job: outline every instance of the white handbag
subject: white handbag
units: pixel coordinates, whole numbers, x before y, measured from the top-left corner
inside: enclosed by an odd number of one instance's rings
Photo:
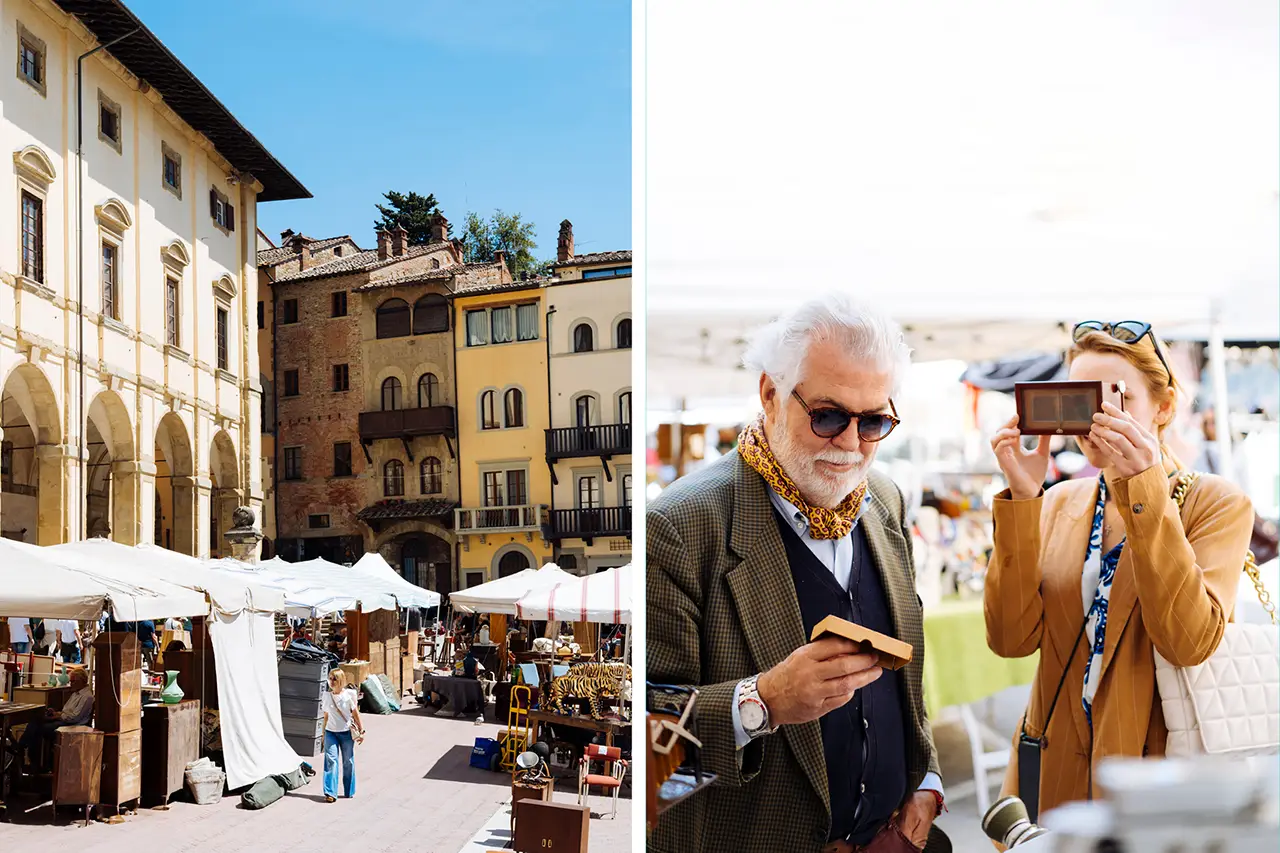
[[[1156,682],[1168,731],[1166,755],[1172,757],[1210,754],[1244,757],[1280,754],[1280,635],[1277,631],[1275,608],[1261,582],[1252,552],[1246,556],[1245,571],[1253,582],[1272,625],[1227,623],[1219,648],[1202,664],[1177,668],[1155,651]],[[1180,510],[1198,475],[1182,473],[1172,494]]]

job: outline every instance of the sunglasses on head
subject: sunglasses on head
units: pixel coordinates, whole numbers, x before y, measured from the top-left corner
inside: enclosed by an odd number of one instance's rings
[[[1136,344],[1145,336],[1150,335],[1153,348],[1172,384],[1172,374],[1168,364],[1157,342],[1150,323],[1138,321],[1124,321],[1108,322],[1092,320],[1079,323],[1074,326],[1072,334],[1073,341],[1078,342],[1087,334],[1097,332],[1108,334],[1114,339],[1127,344]]]
[[[830,439],[842,434],[856,419],[858,435],[861,440],[867,442],[877,442],[887,437],[901,421],[896,415],[896,409],[890,398],[889,403],[892,414],[878,413],[854,413],[838,407],[811,408],[794,388],[791,394],[809,414],[812,433],[819,437]]]

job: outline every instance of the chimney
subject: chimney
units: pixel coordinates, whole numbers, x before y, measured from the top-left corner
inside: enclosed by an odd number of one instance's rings
[[[378,258],[381,262],[387,260],[391,254],[391,233],[386,230],[380,229],[376,231],[377,239],[377,244]]]
[[[429,235],[429,242],[445,242],[447,238],[448,226],[448,221],[443,215],[437,214],[433,219],[430,226]]]
[[[494,263],[506,267],[506,250],[496,250],[494,253]]]
[[[288,241],[288,245],[292,253],[299,254],[300,269],[305,270],[309,268],[313,265],[313,259],[309,250],[308,241],[301,235],[293,234],[290,231],[291,235]]]
[[[560,225],[557,253],[557,263],[564,263],[574,256],[574,240],[572,223],[566,219]]]
[[[406,254],[408,246],[408,232],[404,227],[399,225],[391,230],[390,234],[392,255],[398,257]]]
[[[282,245],[287,245],[291,237],[293,237],[295,233],[292,229],[284,229],[280,234],[280,240]]]

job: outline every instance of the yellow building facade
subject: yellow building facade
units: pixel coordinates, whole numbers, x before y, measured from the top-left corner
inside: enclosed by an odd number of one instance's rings
[[[454,296],[454,370],[457,406],[460,506],[454,511],[459,587],[466,588],[551,561],[554,550],[546,538],[551,498],[551,476],[545,460],[545,437],[549,424],[546,319],[546,289],[540,280],[460,289]]]

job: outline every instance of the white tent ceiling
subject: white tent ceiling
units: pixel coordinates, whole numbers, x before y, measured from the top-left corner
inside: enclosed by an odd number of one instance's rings
[[[1145,319],[1162,326],[1207,320],[1212,297],[1238,288],[1274,291],[1279,277],[1280,100],[1277,4],[1234,0],[1216,4],[945,2],[890,4],[812,3],[788,8],[749,0],[735,4],[651,2],[647,21],[646,254],[649,385],[653,397],[750,392],[755,377],[726,389],[745,332],[810,294],[847,288],[915,328],[908,334],[919,359],[991,357],[1062,340],[1059,324],[1086,317]]]
[[[578,576],[565,572],[552,562],[537,569],[529,569],[457,592],[450,594],[450,603],[456,609],[463,612],[502,614],[514,616],[516,612],[516,602],[531,592],[552,588],[564,583],[577,580]]]

